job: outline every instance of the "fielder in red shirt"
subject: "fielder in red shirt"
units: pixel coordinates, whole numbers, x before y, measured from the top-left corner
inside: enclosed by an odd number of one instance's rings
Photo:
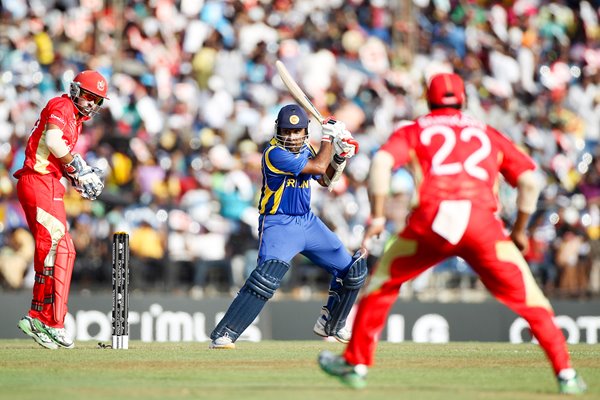
[[[83,123],[97,113],[107,96],[108,85],[106,79],[96,71],[87,70],[77,74],[70,86],[70,93],[51,99],[42,111],[28,139],[23,167],[13,175],[18,179],[17,194],[26,215],[29,228],[35,239],[35,255],[34,259],[35,279],[32,304],[28,314],[19,321],[18,327],[43,347],[51,349],[75,347],[64,328],[64,321],[67,311],[67,302],[75,256],[75,249],[67,228],[66,214],[63,200],[66,187],[59,181],[65,175],[83,198],[94,200],[99,196],[104,186],[97,169],[89,166],[80,155],[71,153],[80,135]]]
[[[526,320],[550,361],[558,380],[560,393],[583,393],[586,389],[585,383],[572,367],[564,336],[554,323],[552,307],[537,285],[521,253],[527,246],[526,225],[530,215],[535,211],[539,189],[534,176],[535,165],[531,158],[522,152],[508,139],[493,128],[461,112],[465,100],[464,83],[457,74],[437,74],[431,79],[427,94],[431,112],[394,132],[374,157],[369,177],[369,189],[371,201],[371,222],[365,233],[365,240],[384,232],[384,203],[393,169],[406,166],[412,170],[418,189],[418,204],[411,214],[404,230],[395,237],[376,265],[365,295],[359,303],[353,329],[353,335],[343,355],[337,356],[330,352],[321,352],[318,363],[326,373],[337,377],[345,384],[354,388],[366,387],[367,368],[372,365],[378,337],[396,300],[402,284],[448,257],[460,256],[478,273],[482,282],[496,298]],[[502,222],[497,216],[497,190],[499,175],[518,190],[517,204],[518,214],[511,235],[506,236]]]

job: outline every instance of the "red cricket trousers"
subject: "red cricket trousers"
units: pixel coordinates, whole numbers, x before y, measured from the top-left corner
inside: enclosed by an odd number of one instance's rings
[[[553,321],[553,309],[537,285],[521,253],[504,232],[503,225],[491,211],[473,208],[464,234],[456,245],[451,244],[431,229],[436,210],[416,209],[410,218],[407,227],[401,232],[379,260],[368,285],[366,293],[359,303],[353,327],[352,338],[343,355],[349,363],[372,365],[378,337],[386,322],[389,311],[395,302],[400,288],[403,283],[450,256],[461,256],[472,267],[488,290],[500,301],[528,322],[533,333],[549,359],[556,374],[562,369],[571,367],[565,337]]]
[[[66,212],[63,200],[65,189],[58,179],[51,175],[25,174],[20,176],[17,185],[17,192],[20,203],[24,210],[30,230],[35,240],[35,253],[34,257],[35,281],[33,289],[33,298],[29,315],[40,320],[48,326],[59,328],[64,327],[64,318],[66,314],[66,305],[75,254],[71,239],[67,232]]]

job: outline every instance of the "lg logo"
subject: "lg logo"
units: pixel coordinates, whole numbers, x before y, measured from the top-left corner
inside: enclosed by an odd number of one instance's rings
[[[418,318],[411,328],[406,325],[404,316],[397,314],[391,314],[388,319],[387,328],[387,341],[397,343],[411,340],[417,343],[446,343],[451,341],[451,328],[447,319],[440,314],[425,314]],[[568,343],[572,344],[581,343],[598,344],[598,333],[600,329],[600,316],[583,316],[575,318],[563,315],[554,317],[554,322],[563,332]],[[523,318],[517,318],[509,327],[509,339],[510,343],[538,342],[531,335],[528,324]],[[474,332],[474,337],[468,340],[477,340],[477,332]]]

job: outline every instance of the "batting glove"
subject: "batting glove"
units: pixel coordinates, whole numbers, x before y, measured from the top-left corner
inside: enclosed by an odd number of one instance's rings
[[[343,158],[348,159],[352,157],[358,153],[359,149],[359,145],[357,141],[351,136],[342,138],[338,137],[334,138],[333,141],[334,151],[336,155]]]
[[[340,121],[337,121],[331,117],[329,117],[324,120],[322,127],[323,140],[330,141],[334,138],[341,136],[346,129],[346,127],[344,123]]]

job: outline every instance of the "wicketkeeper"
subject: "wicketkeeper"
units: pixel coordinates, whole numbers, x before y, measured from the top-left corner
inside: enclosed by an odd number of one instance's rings
[[[64,328],[68,297],[75,256],[75,248],[67,230],[66,213],[63,200],[65,188],[59,180],[65,175],[83,198],[93,200],[99,196],[104,186],[98,170],[88,165],[80,155],[71,152],[79,137],[83,122],[92,118],[100,109],[107,96],[108,85],[106,79],[96,71],[88,70],[78,74],[70,85],[70,93],[51,99],[42,111],[27,142],[24,166],[13,175],[18,179],[17,188],[18,197],[26,215],[29,228],[35,239],[35,255],[34,259],[35,281],[33,288],[33,298],[28,315],[19,320],[18,327],[42,346],[51,349],[75,347]]]
[[[317,335],[325,337],[331,336],[343,343],[349,342],[351,334],[345,327],[346,319],[367,276],[366,252],[359,250],[352,256],[346,249],[338,237],[317,217],[312,212],[310,206],[310,181],[314,179],[324,187],[331,187],[340,176],[348,159],[358,152],[358,145],[343,123],[328,118],[323,125],[323,138],[318,153],[308,142],[308,115],[299,105],[285,105],[279,112],[275,127],[275,136],[263,153],[262,164],[263,181],[259,206],[259,251],[257,265],[232,303],[223,318],[211,334],[211,349],[235,348],[235,342],[258,315],[267,301],[272,297],[289,268],[291,259],[300,253],[331,274],[330,295],[313,329]]]

